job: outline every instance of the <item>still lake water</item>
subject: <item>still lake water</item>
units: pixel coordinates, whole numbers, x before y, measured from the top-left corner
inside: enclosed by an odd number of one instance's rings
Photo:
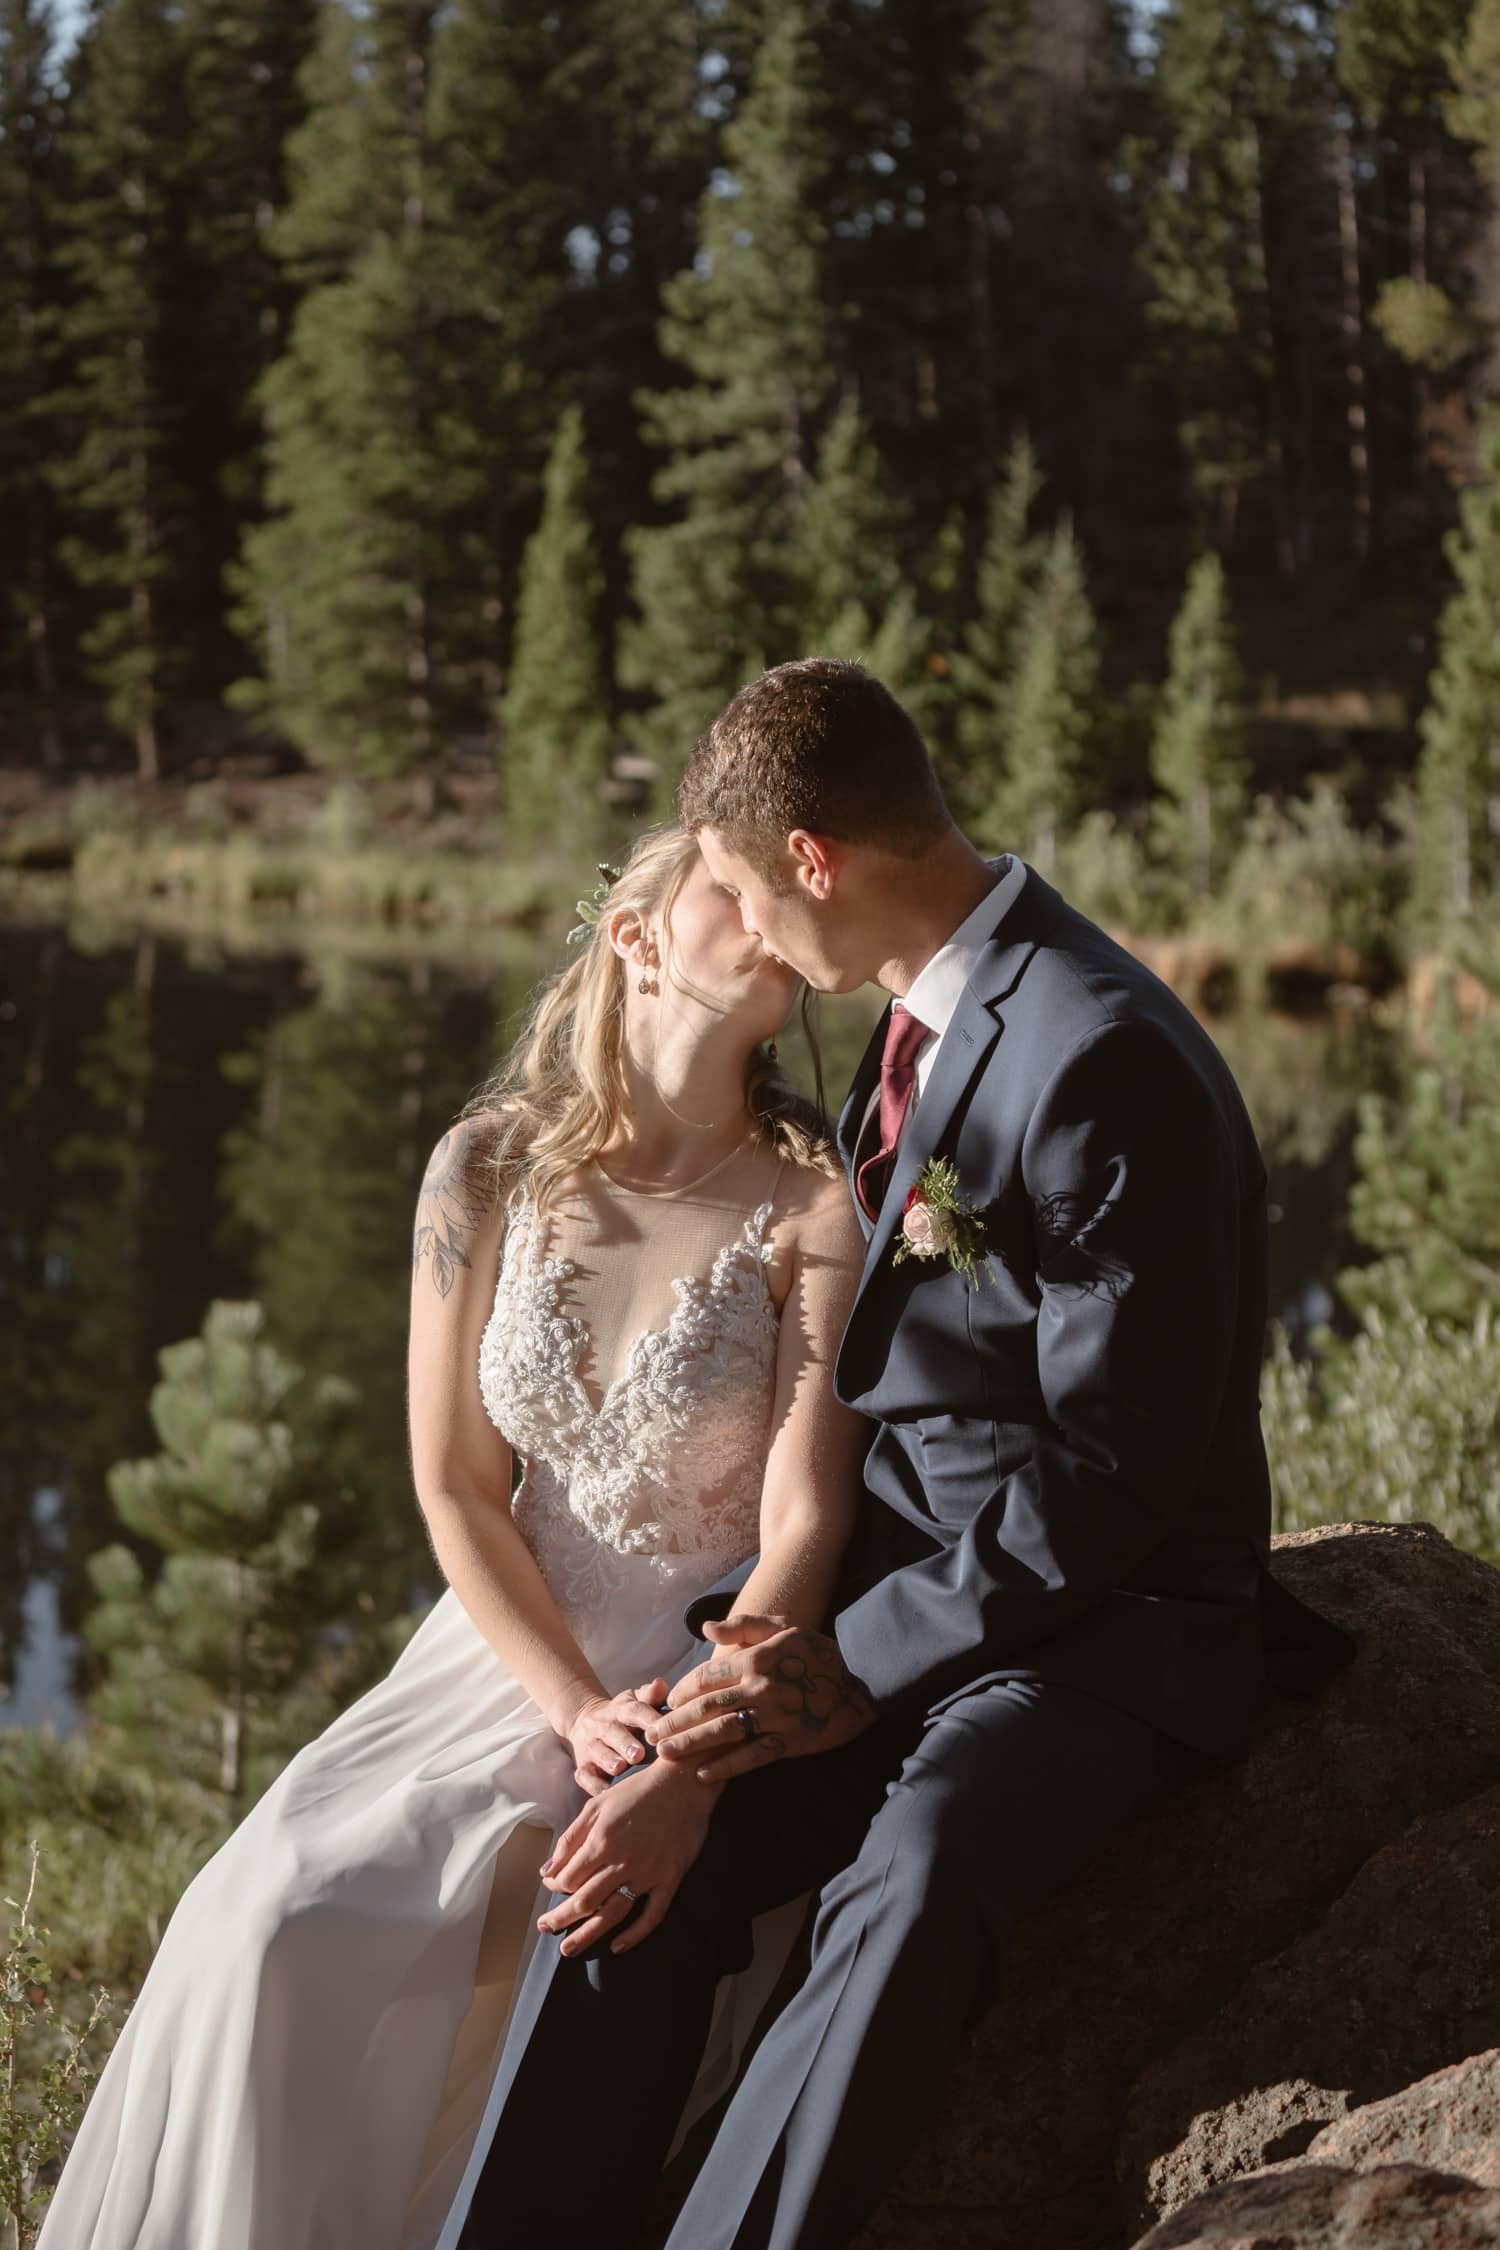
[[[558,944],[508,939],[403,945],[399,935],[257,931],[242,949],[145,933],[125,939],[28,926],[0,928],[0,1365],[6,1408],[0,1438],[0,1724],[73,1724],[88,1665],[76,1634],[90,1601],[86,1557],[121,1534],[105,1481],[111,1463],[157,1450],[147,1406],[161,1347],[197,1333],[214,1298],[259,1298],[275,1346],[309,1372],[349,1378],[363,1395],[354,1457],[338,1466],[364,1495],[366,1589],[383,1614],[424,1601],[437,1578],[410,1485],[404,1394],[412,1216],[428,1151],[513,1035],[530,986],[558,963]],[[1250,1010],[1210,1022],[1249,1102],[1272,1172],[1272,1307],[1297,1332],[1331,1310],[1330,1282],[1352,1252],[1344,1221],[1358,1093],[1387,1083],[1397,1065],[1389,1041],[1359,1014],[1299,1019]],[[820,1004],[828,1098],[837,1107],[878,1010],[877,995]]]

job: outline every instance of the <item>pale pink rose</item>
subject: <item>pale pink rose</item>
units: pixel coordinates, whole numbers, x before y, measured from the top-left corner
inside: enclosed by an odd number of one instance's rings
[[[943,1255],[950,1249],[953,1239],[953,1230],[950,1215],[935,1209],[924,1201],[912,1202],[901,1221],[903,1236],[912,1254],[922,1259],[932,1259]]]

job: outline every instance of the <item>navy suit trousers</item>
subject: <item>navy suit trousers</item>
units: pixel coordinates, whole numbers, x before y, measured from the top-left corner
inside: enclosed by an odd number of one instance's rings
[[[502,2063],[504,2104],[461,2239],[465,2250],[624,2250],[635,2241],[700,2058],[718,1978],[749,1961],[753,1915],[809,1889],[820,1892],[807,1977],[761,2040],[669,2238],[669,2250],[815,2250],[846,2243],[890,2181],[938,2100],[964,2034],[988,1998],[1013,1920],[1069,1879],[1111,1830],[1213,1760],[1072,1685],[1003,1681],[961,1698],[915,1727],[880,1722],[843,1751],[788,1760],[730,1783],[717,1806],[705,1847],[659,1930],[623,1957],[601,1945],[568,1960],[544,1937],[523,1984]]]

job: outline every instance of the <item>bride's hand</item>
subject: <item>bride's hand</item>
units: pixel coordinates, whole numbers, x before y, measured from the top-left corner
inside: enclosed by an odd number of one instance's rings
[[[550,1889],[570,1894],[538,1918],[542,1933],[567,1932],[560,1950],[570,1956],[595,1943],[633,1913],[636,1899],[645,1898],[631,1925],[614,1940],[610,1950],[622,1954],[641,1942],[663,1919],[680,1884],[700,1853],[718,1792],[658,1761],[631,1782],[592,1798],[561,1836],[540,1872]],[[634,1895],[628,1899],[619,1888],[624,1883]]]
[[[637,1690],[624,1690],[609,1698],[599,1695],[584,1699],[565,1735],[574,1757],[575,1781],[592,1796],[604,1790],[616,1776],[645,1761],[646,1753],[640,1738],[642,1731],[660,1717],[657,1706],[667,1698],[667,1682],[660,1677]]]

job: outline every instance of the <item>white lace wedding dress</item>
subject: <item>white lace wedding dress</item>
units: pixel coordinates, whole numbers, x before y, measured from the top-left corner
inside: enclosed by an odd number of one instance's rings
[[[488,2103],[511,1996],[532,1950],[548,1840],[582,1805],[568,1752],[448,1589],[384,1678],[297,1755],[185,1891],[92,2097],[40,2235],[39,2250],[453,2250],[494,2127]],[[756,1148],[684,1193],[633,1196],[592,1167],[544,1221],[522,1195],[508,1223],[476,1373],[487,1412],[526,1464],[513,1513],[573,1631],[609,1691],[689,1668],[684,1604],[755,1548],[779,1322],[766,1273],[780,1161]],[[721,1988],[712,2036],[682,2129],[720,2092],[801,1919],[797,1904],[761,1921],[753,1967]]]

